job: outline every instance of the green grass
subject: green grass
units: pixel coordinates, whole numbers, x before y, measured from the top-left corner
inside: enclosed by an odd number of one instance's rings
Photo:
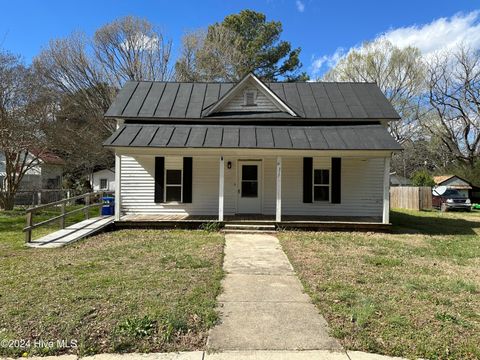
[[[396,211],[392,213],[393,233],[387,234],[338,232],[334,233],[286,232],[279,235],[283,247],[308,292],[330,325],[332,335],[338,338],[347,349],[372,352],[395,356],[416,357],[431,359],[479,359],[480,353],[480,213],[455,213]]]
[[[216,302],[222,276],[223,236],[217,233],[202,231],[178,231],[124,230],[102,234],[63,248],[53,249],[31,249],[24,246],[22,230],[25,218],[21,211],[0,212],[0,340],[21,340],[30,341],[30,346],[26,348],[0,346],[0,356],[39,355],[50,355],[64,353],[76,353],[83,355],[104,352],[143,352],[189,350],[202,349],[205,344],[208,329],[217,321]],[[66,348],[57,346],[50,347],[34,346],[37,341],[76,340],[77,347]],[[36,236],[54,230],[53,226],[37,232]]]

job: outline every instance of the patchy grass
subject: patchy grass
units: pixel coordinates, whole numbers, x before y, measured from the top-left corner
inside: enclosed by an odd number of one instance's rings
[[[177,231],[125,230],[102,234],[64,248],[52,249],[32,249],[24,247],[21,229],[24,225],[24,215],[12,213],[1,213],[0,221],[0,340],[22,340],[31,343],[26,348],[0,346],[0,356],[39,355],[48,355],[64,353],[92,354],[102,352],[143,352],[189,350],[204,348],[208,329],[218,320],[215,306],[222,276],[223,235],[203,231]],[[51,340],[77,341],[78,347],[62,347],[55,343],[52,347],[34,345]]]
[[[392,213],[393,234],[359,233],[341,233],[286,232],[279,235],[283,247],[311,297],[330,324],[332,335],[338,338],[347,349],[380,353],[394,356],[417,357],[432,359],[480,359],[480,213],[452,213],[397,211]]]

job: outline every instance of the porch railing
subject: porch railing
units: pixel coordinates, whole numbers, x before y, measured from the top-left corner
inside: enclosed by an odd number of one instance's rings
[[[103,206],[101,199],[102,192],[93,192],[77,196],[76,196],[42,205],[31,208],[26,210],[26,226],[23,230],[25,233],[25,242],[31,242],[32,236],[32,231],[37,228],[44,226],[56,221],[59,221],[62,229],[65,229],[65,220],[67,216],[77,213],[84,212],[85,219],[89,219],[90,215],[89,212],[91,208]],[[53,207],[60,208],[60,215],[56,215],[48,219],[35,223],[34,222],[34,215],[41,211]],[[79,202],[83,202],[84,206],[73,210],[67,211],[67,205],[76,203]]]

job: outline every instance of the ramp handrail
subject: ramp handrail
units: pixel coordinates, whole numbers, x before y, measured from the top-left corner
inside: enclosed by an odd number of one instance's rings
[[[25,242],[27,243],[31,242],[32,234],[32,230],[59,220],[61,228],[65,229],[65,220],[68,215],[84,211],[85,219],[89,219],[89,210],[93,207],[99,207],[104,204],[100,201],[97,200],[101,198],[102,192],[92,192],[73,197],[34,207],[26,210],[26,226],[23,230],[25,233]],[[46,208],[52,207],[55,206],[60,206],[61,214],[35,224],[33,221],[33,217],[35,213]],[[70,203],[82,199],[84,200],[84,206],[67,212],[66,209],[66,205]],[[92,201],[98,201],[93,203]]]

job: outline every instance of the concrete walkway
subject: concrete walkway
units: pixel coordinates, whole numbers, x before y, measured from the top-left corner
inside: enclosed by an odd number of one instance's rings
[[[223,282],[224,292],[219,298],[221,317],[221,323],[211,330],[208,342],[208,349],[214,351],[239,350],[342,350],[341,345],[333,338],[328,335],[327,323],[305,293],[276,237],[271,235],[257,234],[226,234],[224,269],[227,274]]]
[[[398,357],[392,357],[353,351],[346,351],[311,350],[309,351],[231,351],[219,353],[208,353],[201,351],[170,353],[153,353],[143,354],[139,353],[117,354],[101,354],[84,357],[79,357],[75,355],[69,355],[21,358],[18,359],[41,360],[406,360]],[[4,360],[12,360],[8,358]]]
[[[40,238],[33,240],[25,245],[35,248],[55,248],[67,245],[89,236],[93,235],[112,223],[114,220],[114,216],[101,216],[88,219],[72,225],[65,228],[46,235]]]

